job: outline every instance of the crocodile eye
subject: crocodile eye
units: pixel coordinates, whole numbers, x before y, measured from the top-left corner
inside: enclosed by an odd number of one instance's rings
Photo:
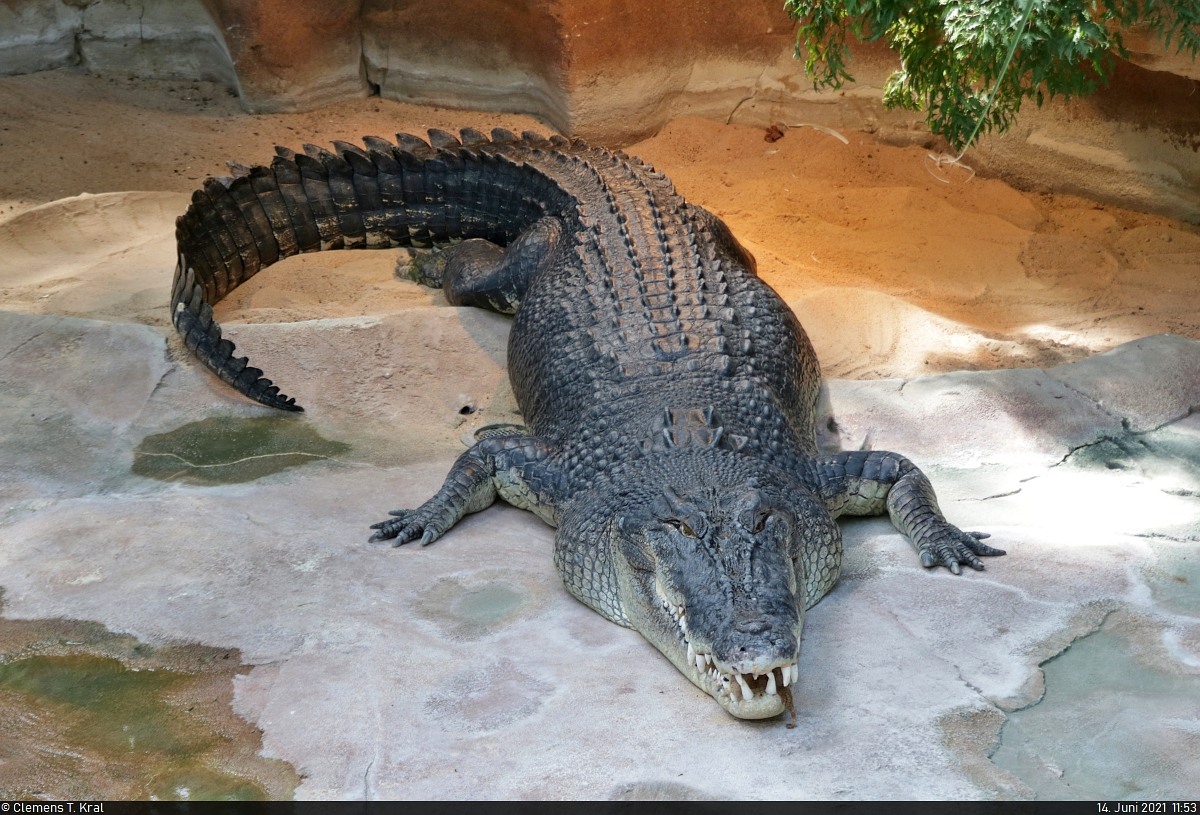
[[[758,518],[755,523],[754,527],[752,529],[752,534],[757,534],[763,531],[765,526],[765,522],[768,516],[764,515]]]
[[[686,523],[682,521],[673,519],[666,520],[662,522],[674,528],[686,537],[695,539],[699,537],[693,529]]]

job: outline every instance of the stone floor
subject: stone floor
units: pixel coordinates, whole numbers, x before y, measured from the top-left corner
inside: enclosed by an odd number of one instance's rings
[[[0,751],[2,797],[64,794],[66,779],[91,774],[97,790],[142,797],[276,797],[319,798],[728,798],[909,799],[1200,798],[1200,380],[1200,343],[1166,335],[1144,338],[1082,362],[1053,368],[957,373],[906,380],[828,381],[820,436],[827,447],[893,449],[914,458],[931,476],[946,514],[963,528],[987,530],[1008,555],[962,577],[921,568],[909,544],[882,518],[845,523],[846,557],[840,585],[807,616],[795,724],[735,721],[634,633],[606,622],[565,593],[551,563],[552,530],[524,512],[500,505],[469,518],[428,548],[366,544],[369,524],[431,495],[473,427],[515,417],[502,367],[507,321],[479,311],[424,305],[382,316],[229,327],[229,334],[309,412],[285,416],[242,400],[201,369],[161,325],[0,311],[0,724],[12,738]],[[163,293],[132,276],[93,296],[110,314],[136,314]],[[153,670],[168,676],[148,691],[162,705],[135,722],[116,712],[134,675]],[[137,753],[145,780],[121,788],[104,775]],[[218,736],[153,739],[185,719]],[[205,757],[205,771],[170,764],[188,750]],[[222,706],[253,726],[249,738],[220,718]],[[45,724],[88,715],[87,732]],[[81,265],[71,302],[86,298],[86,263]],[[116,690],[93,698],[71,688],[97,683]]]
[[[299,797],[709,797],[766,798],[1195,797],[1200,791],[1200,557],[1200,417],[1187,414],[1200,397],[1200,344],[1167,336],[1148,338],[1082,363],[1052,369],[953,374],[907,381],[830,382],[826,443],[902,450],[928,467],[947,514],[966,528],[987,529],[1008,553],[979,575],[926,571],[884,519],[846,523],[847,555],[841,583],[808,617],[795,730],[778,720],[750,724],[729,718],[634,633],[607,623],[564,593],[550,563],[551,530],[523,512],[501,506],[471,517],[428,549],[366,545],[367,526],[389,508],[418,503],[438,485],[454,451],[433,439],[428,462],[389,461],[387,435],[338,411],[336,394],[313,399],[304,416],[279,416],[220,390],[157,327],[0,313],[0,376],[5,382],[0,570],[6,619],[88,619],[154,647],[180,642],[236,650],[250,670],[234,674],[233,710],[262,730],[263,753],[295,767]],[[502,324],[474,311],[427,308],[397,315],[419,335],[472,347],[483,361],[503,340]],[[326,347],[331,369],[353,348],[388,338],[389,319],[251,327],[260,334],[307,335],[304,347]],[[401,425],[454,425],[452,404],[391,419]],[[403,369],[407,359],[436,349],[381,343],[394,356],[368,365]],[[298,381],[304,359],[289,370],[281,358],[271,370],[281,382]],[[479,393],[475,424],[490,420],[491,393]]]

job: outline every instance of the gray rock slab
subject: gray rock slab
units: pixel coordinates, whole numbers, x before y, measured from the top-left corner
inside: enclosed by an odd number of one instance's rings
[[[119,437],[132,428],[170,366],[166,358],[166,344],[160,331],[141,325],[115,324],[53,316],[29,315],[0,312],[0,461],[4,462],[0,478],[0,517],[20,500],[39,502],[105,490],[122,480],[128,465],[123,457],[130,444]]]
[[[459,427],[517,420],[507,390],[505,373],[509,319],[474,308],[412,308],[386,316],[319,320],[273,325],[226,325],[224,334],[290,396],[294,396],[314,422],[344,435],[372,432],[395,437],[392,446],[417,445],[434,440],[458,445]],[[225,385],[214,378],[210,380],[216,396],[227,392]]]
[[[1122,427],[1122,417],[1039,370],[957,374],[908,382],[828,382],[837,430],[827,440],[894,449],[926,464],[948,517],[965,528],[986,530],[1008,555],[962,577],[920,568],[910,545],[883,519],[849,521],[843,580],[807,617],[795,724],[732,720],[635,633],[606,622],[565,593],[551,563],[553,531],[528,514],[502,505],[471,516],[429,548],[368,545],[368,526],[394,507],[416,505],[435,491],[470,428],[510,408],[503,377],[504,322],[474,311],[430,308],[384,318],[230,327],[247,354],[310,409],[286,418],[231,394],[156,328],[0,312],[0,460],[0,575],[6,617],[91,619],[150,643],[193,642],[238,649],[253,669],[235,681],[235,710],[262,729],[265,753],[290,762],[304,778],[298,798],[682,798],[955,799],[1061,797],[1068,782],[1076,793],[1121,797],[1109,782],[1113,758],[1128,749],[1143,790],[1196,798],[1200,764],[1192,690],[1200,674],[1200,613],[1186,588],[1197,576],[1200,488],[1188,451],[1200,435],[1193,416],[1141,435]],[[159,480],[133,471],[148,442],[193,426],[274,420],[345,448],[247,479]],[[1091,699],[1094,706],[1124,692],[1139,716],[1074,715],[1071,701],[1109,658],[1116,673]],[[84,432],[104,441],[82,449],[74,439]],[[481,408],[463,418],[460,395]]]
[[[10,75],[57,68],[80,66],[97,73],[117,73],[148,78],[221,81],[234,88],[237,80],[222,37],[202,3],[191,0],[164,2],[136,2],[120,0],[81,4],[51,0],[13,0],[0,9],[0,75]]]
[[[827,380],[828,403],[837,428],[824,424],[843,449],[875,449],[920,454],[919,464],[937,464],[959,467],[976,467],[990,464],[1047,466],[1062,459],[1070,450],[1121,431],[1121,420],[1039,369],[1012,369],[987,372],[958,372],[909,380]]]
[[[1200,409],[1200,343],[1170,334],[1163,334],[1128,342],[1110,351],[1079,362],[1050,369],[1047,374],[1094,401],[1106,410],[1127,420],[1129,428],[1136,431],[1147,431],[1181,418],[1193,410]]]

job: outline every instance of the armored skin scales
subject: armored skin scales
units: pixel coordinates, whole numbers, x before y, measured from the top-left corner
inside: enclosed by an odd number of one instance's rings
[[[280,147],[270,167],[233,166],[237,178],[208,179],[176,226],[179,258],[172,294],[173,322],[188,348],[218,376],[251,399],[283,410],[301,410],[224,339],[210,306],[260,269],[292,254],[328,249],[406,247],[441,249],[419,257],[411,272],[422,284],[442,286],[449,301],[515,315],[508,348],[508,371],[526,426],[494,426],[456,461],[440,491],[418,508],[393,511],[370,539],[430,543],[446,533],[464,514],[484,509],[498,497],[533,512],[556,529],[553,561],[569,593],[610,620],[638,631],[733,716],[754,719],[779,715],[797,675],[803,616],[837,581],[843,548],[836,516],[888,514],[927,566],[984,568],[979,557],[1002,554],[944,519],[928,479],[902,455],[875,450],[820,455],[813,430],[821,374],[803,328],[777,294],[756,276],[754,260],[717,217],[683,200],[664,175],[634,158],[557,136],[464,130],[457,136],[433,129],[427,141],[402,133],[396,143],[368,136],[363,147],[335,141],[335,153],[308,144],[301,155]]]

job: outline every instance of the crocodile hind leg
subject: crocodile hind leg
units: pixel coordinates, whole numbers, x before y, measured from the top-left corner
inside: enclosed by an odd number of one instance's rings
[[[544,263],[560,245],[563,223],[556,217],[546,217],[530,225],[506,248],[482,239],[467,240],[432,254],[418,254],[404,272],[411,278],[422,284],[443,289],[451,305],[480,307],[504,314],[514,314],[530,282]]]
[[[940,511],[934,491],[927,477],[909,460],[895,453],[880,451],[854,451],[819,457],[814,461],[820,494],[832,515],[880,515],[887,511],[894,526],[915,544],[922,565],[926,567],[945,566],[958,575],[961,563],[977,570],[985,569],[979,556],[998,556],[1006,553],[980,542],[986,533],[962,531],[948,521]]]
[[[370,526],[376,530],[369,541],[392,539],[394,547],[419,538],[424,545],[436,540],[466,514],[486,509],[498,497],[515,506],[532,511],[553,527],[558,521],[557,496],[561,494],[560,477],[552,459],[552,449],[535,436],[507,434],[482,439],[458,458],[438,493],[416,509],[391,510],[392,519]]]

